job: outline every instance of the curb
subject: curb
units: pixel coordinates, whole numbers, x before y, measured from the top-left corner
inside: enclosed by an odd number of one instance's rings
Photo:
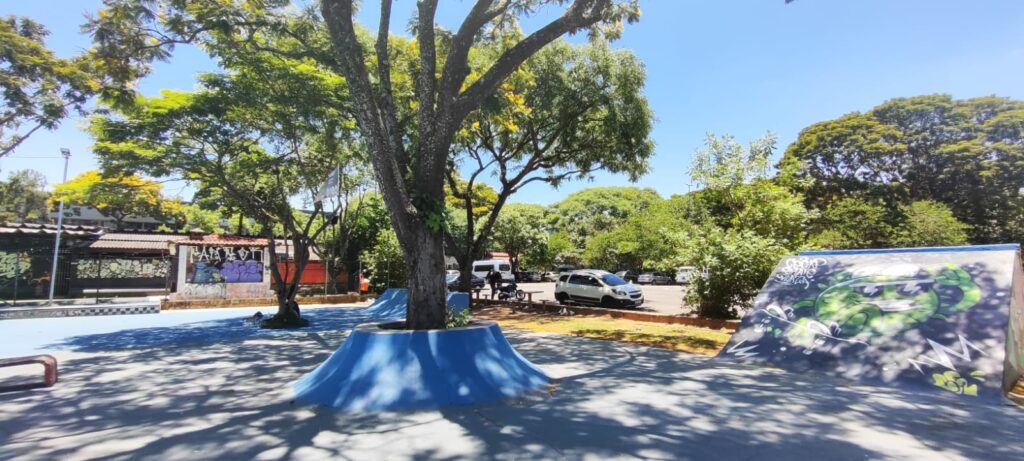
[[[517,309],[525,308],[540,309],[546,312],[556,313],[564,309],[568,309],[576,314],[592,315],[663,324],[678,324],[713,329],[725,330],[735,332],[741,320],[728,320],[693,317],[615,309],[595,308],[579,306],[564,306],[556,303],[544,302],[501,301],[486,299],[472,299],[472,308],[478,308],[483,305],[494,306],[513,306]]]

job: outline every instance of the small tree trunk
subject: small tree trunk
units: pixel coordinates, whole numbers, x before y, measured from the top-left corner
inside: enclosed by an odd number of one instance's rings
[[[279,261],[277,257],[275,245],[271,244],[269,251],[270,259],[271,274],[275,290],[275,295],[278,305],[277,315],[283,318],[288,318],[292,316],[296,316],[294,306],[289,303],[288,288],[285,282],[284,277],[281,273],[279,265]]]
[[[309,254],[307,242],[301,238],[293,238],[293,256],[294,274],[291,278],[291,281],[286,283],[279,270],[275,247],[271,246],[270,252],[271,256],[271,272],[276,288],[275,292],[278,304],[278,316],[283,319],[300,319],[299,306],[296,299],[302,274],[307,263]]]
[[[463,292],[469,292],[471,288],[471,282],[472,278],[471,273],[472,263],[476,254],[475,241],[475,218],[472,213],[472,183],[468,183],[466,195],[465,206],[466,219],[467,223],[461,252],[462,258],[458,260],[460,267],[459,289]]]

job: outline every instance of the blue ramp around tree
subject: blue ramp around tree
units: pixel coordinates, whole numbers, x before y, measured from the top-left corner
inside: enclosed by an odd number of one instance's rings
[[[386,290],[376,302],[366,308],[366,314],[373,318],[381,320],[396,320],[405,318],[406,316],[408,301],[408,293],[406,289],[402,288],[393,288]],[[469,293],[449,293],[447,299],[447,305],[450,312],[457,313],[469,308]]]
[[[392,330],[379,328],[384,324],[366,324],[356,327],[339,349],[318,367],[293,385],[296,400],[357,412],[397,411],[441,408],[454,405],[468,405],[493,401],[540,389],[550,382],[550,378],[512,348],[495,322],[477,322],[466,327],[443,330]]]
[[[380,306],[389,302],[395,295],[399,291],[405,289],[388,288],[369,305],[365,309],[369,310],[373,310]]]
[[[905,249],[808,252],[782,260],[755,300],[754,305],[719,356],[780,366],[793,371],[822,371],[853,379],[894,384],[922,385],[992,402],[999,401],[1020,376],[1024,365],[1024,286],[1018,245],[978,246]]]

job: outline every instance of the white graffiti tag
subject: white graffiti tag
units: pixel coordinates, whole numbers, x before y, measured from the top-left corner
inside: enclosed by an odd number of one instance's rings
[[[972,360],[970,349],[973,349],[983,355],[987,355],[982,349],[962,336],[958,334],[959,346],[959,352],[953,349],[926,338],[934,354],[930,357],[927,353],[919,355],[916,359],[907,359],[909,363],[923,375],[925,374],[921,366],[939,366],[951,370],[956,370],[950,356],[956,357],[964,361],[971,362]]]
[[[779,270],[773,277],[778,281],[787,285],[803,285],[805,289],[809,287],[811,280],[816,273],[819,265],[823,265],[827,262],[821,258],[796,257],[785,260]]]
[[[755,344],[741,348],[739,346],[743,345],[747,340],[742,340],[728,349],[727,352],[734,355],[745,358],[756,356],[758,354],[755,352],[750,352],[754,349],[757,348],[757,344]]]

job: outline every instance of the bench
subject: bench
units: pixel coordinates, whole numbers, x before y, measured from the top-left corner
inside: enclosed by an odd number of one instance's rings
[[[532,306],[533,301],[532,300],[532,295],[534,294],[543,293],[543,291],[539,290],[535,290],[537,291],[523,291],[524,295],[525,293],[527,297],[527,306]],[[512,312],[515,313],[516,311],[516,305],[513,303],[511,306]]]
[[[32,356],[0,359],[0,368],[36,364],[41,364],[44,369],[43,381],[39,383],[20,384],[7,386],[0,386],[0,392],[5,392],[23,390],[45,387],[52,387],[58,380],[57,361],[53,356],[47,355]]]

